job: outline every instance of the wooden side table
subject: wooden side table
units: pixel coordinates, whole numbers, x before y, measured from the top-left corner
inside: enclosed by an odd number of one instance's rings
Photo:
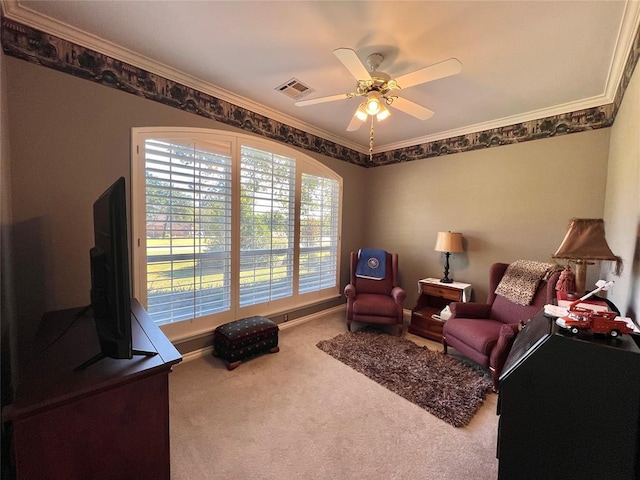
[[[412,309],[411,322],[408,328],[409,333],[425,337],[438,342],[442,342],[442,332],[445,321],[438,316],[441,310],[447,306],[450,302],[465,302],[470,300],[472,289],[472,285],[467,283],[455,282],[449,284],[441,283],[438,279],[432,278],[426,278],[418,281],[418,290],[420,294],[416,306]]]

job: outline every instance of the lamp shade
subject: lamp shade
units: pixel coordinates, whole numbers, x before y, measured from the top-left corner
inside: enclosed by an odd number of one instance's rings
[[[553,254],[553,258],[560,258],[574,260],[603,260],[616,262],[616,269],[615,274],[620,275],[622,268],[622,258],[613,254],[606,240],[605,236],[604,219],[576,219],[571,220],[568,230],[558,250]]]
[[[380,93],[377,91],[372,91],[367,95],[366,108],[366,112],[370,115],[376,115],[380,111],[381,105]]]
[[[368,114],[366,110],[366,102],[363,102],[358,108],[355,113],[355,115],[359,120],[364,121],[368,118]]]
[[[463,251],[462,238],[462,234],[453,232],[438,232],[437,237],[436,244],[434,250],[441,252],[449,252],[454,253]]]
[[[391,113],[387,107],[383,104],[380,105],[380,110],[376,116],[377,120],[381,121],[387,118],[391,115]]]

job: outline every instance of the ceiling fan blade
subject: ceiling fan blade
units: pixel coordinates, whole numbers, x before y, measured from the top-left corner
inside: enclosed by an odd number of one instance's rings
[[[391,106],[401,111],[417,118],[421,120],[426,120],[432,117],[436,113],[431,110],[401,97],[397,97],[393,102]]]
[[[328,102],[351,98],[354,94],[346,94],[342,93],[344,94],[339,94],[311,99],[298,101],[293,104],[299,107]]]
[[[362,63],[354,50],[349,48],[338,48],[333,51],[336,56],[356,79],[357,80],[371,80],[371,75],[366,66]]]
[[[364,122],[354,115],[351,121],[347,127],[347,131],[355,131],[359,129]]]
[[[420,84],[433,81],[442,78],[460,73],[462,68],[461,62],[454,58],[446,60],[401,76],[395,79],[400,88],[408,88]]]

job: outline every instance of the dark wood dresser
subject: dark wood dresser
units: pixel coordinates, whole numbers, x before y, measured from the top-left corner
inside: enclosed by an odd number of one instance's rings
[[[50,312],[43,316],[34,348],[35,356],[27,367],[16,393],[15,402],[3,411],[3,418],[12,422],[17,479],[170,479],[168,373],[183,358],[135,299],[132,303],[132,325],[133,345],[135,349],[158,352],[153,357],[135,356],[130,360],[104,359],[80,371],[73,369],[100,351],[94,321],[90,314],[74,319],[78,309]]]

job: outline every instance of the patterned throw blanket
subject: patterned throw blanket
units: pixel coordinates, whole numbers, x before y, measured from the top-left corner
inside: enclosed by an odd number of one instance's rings
[[[557,267],[555,265],[546,263],[522,260],[517,260],[508,266],[505,273],[497,287],[495,293],[502,296],[519,305],[530,305],[537,290],[539,283],[551,272]]]

